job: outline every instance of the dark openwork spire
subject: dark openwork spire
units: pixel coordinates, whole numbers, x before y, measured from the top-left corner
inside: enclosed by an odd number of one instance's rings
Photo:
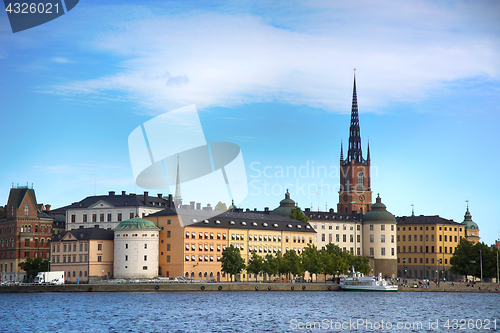
[[[362,156],[361,142],[359,120],[358,114],[357,95],[356,91],[355,68],[354,70],[354,80],[353,93],[351,115],[350,133],[349,142],[349,147],[348,154],[346,162],[354,161],[356,163],[366,163]]]
[[[340,156],[340,160],[343,161],[343,144],[341,139],[341,149]]]
[[[370,161],[370,151],[369,140],[368,140],[367,155],[367,161]]]

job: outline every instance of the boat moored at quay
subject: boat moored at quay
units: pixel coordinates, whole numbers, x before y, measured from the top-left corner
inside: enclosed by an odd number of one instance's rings
[[[373,291],[394,292],[398,292],[398,286],[391,283],[382,278],[381,272],[378,277],[366,277],[361,273],[353,273],[352,276],[346,278],[342,278],[339,284],[341,290],[360,291]]]

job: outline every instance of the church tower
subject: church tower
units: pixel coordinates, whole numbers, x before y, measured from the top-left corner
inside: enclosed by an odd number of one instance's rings
[[[370,157],[369,142],[367,149],[367,160],[364,159],[362,153],[357,101],[356,82],[355,73],[354,71],[354,80],[352,104],[350,129],[348,153],[345,160],[343,156],[343,148],[341,142],[340,165],[340,188],[339,195],[338,212],[343,213],[358,213],[365,214],[371,209],[372,199],[370,165]]]

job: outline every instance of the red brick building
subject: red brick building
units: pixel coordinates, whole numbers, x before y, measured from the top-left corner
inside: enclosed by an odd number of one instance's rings
[[[0,279],[3,281],[22,281],[25,277],[25,272],[17,265],[28,258],[42,257],[44,259],[49,259],[49,242],[52,237],[52,226],[54,219],[43,212],[43,205],[39,206],[36,200],[35,191],[27,186],[18,186],[11,189],[7,204],[3,209],[2,216],[0,216]]]

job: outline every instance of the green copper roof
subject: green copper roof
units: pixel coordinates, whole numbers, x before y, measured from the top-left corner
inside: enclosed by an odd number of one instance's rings
[[[386,206],[381,202],[381,200],[380,196],[377,196],[376,201],[376,203],[371,206],[371,210],[364,215],[363,218],[363,222],[381,222],[396,223],[396,220],[393,214],[392,214],[386,210]]]
[[[466,212],[464,216],[464,221],[461,223],[464,224],[466,226],[466,230],[479,230],[478,226],[472,219],[471,213],[470,213],[468,205],[467,204],[467,208]]]
[[[274,215],[280,215],[288,218],[291,211],[295,206],[295,202],[291,199],[290,198],[290,194],[287,188],[287,192],[285,194],[285,199],[281,200],[280,202],[280,206],[273,210]]]
[[[153,222],[148,220],[137,217],[134,217],[134,218],[123,221],[116,227],[112,230],[125,229],[153,229],[160,230]]]

